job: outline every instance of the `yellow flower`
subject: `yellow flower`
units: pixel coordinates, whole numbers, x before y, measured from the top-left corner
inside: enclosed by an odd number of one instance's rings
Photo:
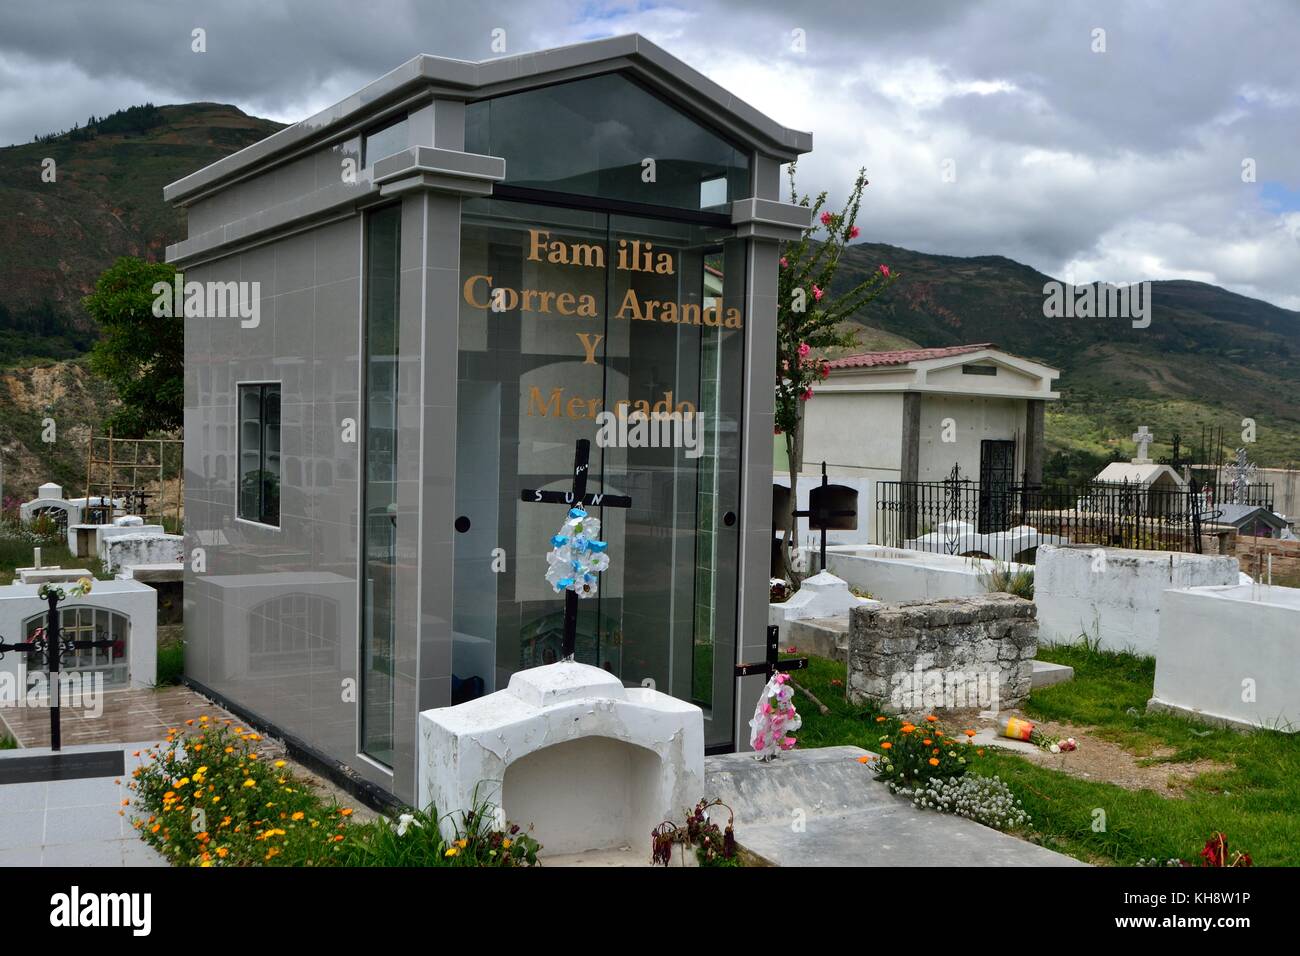
[[[305,818],[305,813],[302,811],[297,811],[292,814],[291,819],[295,821],[299,821]]]
[[[512,846],[512,842],[509,838],[503,839],[503,848],[508,849]]]
[[[453,857],[458,855],[459,851],[456,847],[452,847],[447,849],[445,853],[445,857]]]
[[[247,778],[242,785],[245,788],[251,788],[256,786],[255,781],[251,778]]]
[[[286,762],[283,760],[276,760],[274,765],[277,769],[285,766]]]

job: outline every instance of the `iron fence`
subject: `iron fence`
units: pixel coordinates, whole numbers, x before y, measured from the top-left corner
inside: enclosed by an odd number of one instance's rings
[[[878,482],[876,488],[876,541],[881,545],[938,553],[1032,562],[1034,549],[1040,544],[1076,543],[1151,550],[1199,552],[1200,527],[1207,497],[1200,491],[1146,488],[1129,483],[1047,487],[1017,484],[984,485],[966,478],[939,482]]]

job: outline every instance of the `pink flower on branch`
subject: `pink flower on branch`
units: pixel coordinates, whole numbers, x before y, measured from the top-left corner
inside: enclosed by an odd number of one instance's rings
[[[822,213],[820,220],[823,226],[830,226],[834,218],[831,213],[827,211]]]
[[[860,229],[855,225],[850,228],[848,235],[849,240],[857,238],[860,234]]]
[[[788,266],[787,258],[783,256],[779,260],[780,265],[783,269]]]
[[[818,285],[814,284],[813,287],[813,295],[815,301],[820,301],[825,293]]]
[[[798,348],[798,353],[801,358],[807,356],[811,350],[809,345],[805,342],[801,342]]]
[[[887,265],[881,264],[879,270],[882,275],[887,278],[890,276],[890,271]]]

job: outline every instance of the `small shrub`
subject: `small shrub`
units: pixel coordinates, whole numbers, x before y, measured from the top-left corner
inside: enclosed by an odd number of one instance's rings
[[[996,561],[992,569],[981,574],[979,578],[982,585],[991,593],[999,592],[1006,593],[1028,600],[1034,600],[1034,569],[1030,567],[1015,569],[1000,561]]]
[[[348,866],[411,867],[529,867],[537,865],[541,845],[517,825],[506,824],[504,828],[494,826],[494,807],[484,801],[465,813],[455,825],[455,835],[449,840],[444,839],[439,827],[439,819],[435,807],[422,811],[411,809],[400,814],[395,822],[385,817],[354,828],[340,855],[339,863]]]
[[[184,645],[182,641],[170,641],[158,645],[157,652],[156,687],[162,687],[180,684],[184,666]]]
[[[383,818],[366,823],[354,823],[352,809],[321,798],[281,760],[270,759],[259,752],[260,734],[204,716],[186,722],[199,731],[187,737],[179,728],[170,728],[165,743],[135,755],[141,759],[128,786],[135,795],[134,828],[175,866],[534,866],[541,844],[515,826],[494,827],[492,807],[484,802],[455,822],[453,839],[445,840],[439,830],[436,810],[403,812],[396,822]]]
[[[719,799],[708,801],[702,798],[692,812],[688,811],[684,827],[667,820],[652,831],[652,864],[670,866],[673,847],[680,845],[684,854],[687,848],[693,848],[700,867],[736,867],[741,865],[734,837],[734,812]],[[709,817],[708,811],[714,807],[724,807],[729,815],[725,829],[720,828]]]
[[[976,775],[967,775],[943,779],[933,779],[926,785],[909,788],[890,783],[890,789],[902,796],[910,798],[915,806],[963,817],[1001,831],[1022,828],[1031,822],[1027,813],[1005,782],[996,776],[990,778]]]
[[[969,738],[975,734],[973,730],[962,731],[967,740],[961,742],[944,730],[936,716],[930,714],[918,725],[907,722],[879,738],[880,757],[870,761],[872,770],[884,782],[900,787],[913,788],[926,785],[930,780],[960,777],[965,773],[971,760],[977,756],[977,751],[969,745]],[[885,723],[886,717],[876,717],[877,723]]]

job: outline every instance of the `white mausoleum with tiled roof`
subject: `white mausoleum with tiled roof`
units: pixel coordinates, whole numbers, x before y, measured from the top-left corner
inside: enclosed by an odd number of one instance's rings
[[[828,376],[805,407],[803,471],[818,472],[824,459],[831,476],[886,481],[943,481],[957,466],[960,476],[982,484],[1040,482],[1043,468],[1043,425],[1045,404],[1060,397],[1052,386],[1060,374],[1057,369],[998,349],[992,342],[957,346],[870,352],[832,359]]]

